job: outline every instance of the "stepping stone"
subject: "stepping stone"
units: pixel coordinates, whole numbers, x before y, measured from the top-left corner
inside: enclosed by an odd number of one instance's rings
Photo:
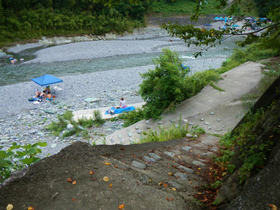
[[[194,171],[191,169],[184,166],[180,165],[178,168],[183,170],[189,173],[193,173]]]
[[[143,159],[147,162],[155,162],[156,160],[147,156],[144,156]]]
[[[166,154],[168,156],[173,158],[174,156],[175,158],[175,154],[172,152],[164,152],[164,154]]]
[[[171,186],[176,188],[177,189],[182,189],[183,188],[182,185],[181,185],[174,181],[168,181],[168,184],[172,185]]]
[[[198,166],[205,166],[205,164],[199,161],[193,161],[192,164]]]
[[[145,169],[146,168],[146,164],[136,161],[132,161],[132,166],[133,166],[140,169]]]
[[[187,152],[188,152],[193,148],[189,146],[185,146],[181,148],[183,149],[183,150]]]
[[[161,159],[161,157],[154,153],[149,153],[149,154],[153,159],[157,161]]]
[[[183,173],[179,172],[176,172],[174,175],[175,177],[183,180],[187,180],[187,175]]]

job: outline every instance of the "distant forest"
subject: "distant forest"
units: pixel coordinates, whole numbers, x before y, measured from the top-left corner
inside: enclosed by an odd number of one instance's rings
[[[89,34],[95,34],[97,35],[109,32],[121,33],[132,29],[143,24],[144,22],[144,15],[151,4],[151,0],[0,0],[0,46],[7,43],[12,42],[29,39],[38,38],[42,36],[62,35]]]

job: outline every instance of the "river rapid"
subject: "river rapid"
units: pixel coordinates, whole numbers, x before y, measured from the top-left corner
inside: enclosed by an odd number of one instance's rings
[[[91,143],[102,144],[104,136],[113,132],[122,126],[120,121],[108,122],[101,128],[93,128],[90,132],[91,140],[86,140],[81,137],[70,137],[64,138],[52,136],[45,128],[52,121],[56,119],[58,114],[62,114],[67,110],[76,110],[110,106],[118,104],[119,98],[124,96],[128,104],[143,102],[138,93],[139,85],[142,80],[140,74],[154,68],[153,59],[157,58],[165,47],[177,52],[185,65],[189,65],[194,72],[220,67],[227,57],[231,55],[233,48],[236,47],[234,38],[228,39],[220,45],[205,52],[202,57],[194,58],[192,54],[200,49],[193,47],[186,47],[183,41],[169,36],[166,32],[158,27],[148,27],[129,34],[114,37],[109,40],[87,41],[70,43],[69,38],[65,38],[59,45],[55,45],[41,41],[37,43],[13,46],[0,54],[0,93],[1,97],[0,104],[0,145],[6,149],[14,142],[22,144],[44,141],[48,142],[48,147],[43,150],[43,156],[54,154],[67,145],[75,141],[87,141]],[[26,100],[34,94],[36,88],[42,88],[29,80],[44,74],[51,74],[63,79],[63,83],[51,86],[56,92],[55,103],[43,102],[39,104],[35,104]],[[8,55],[14,56],[20,61],[14,65],[8,64]]]

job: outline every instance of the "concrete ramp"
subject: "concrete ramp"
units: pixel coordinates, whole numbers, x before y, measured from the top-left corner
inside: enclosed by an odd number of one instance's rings
[[[106,137],[106,144],[131,144],[139,141],[144,132],[149,132],[149,130],[156,129],[160,126],[164,126],[168,127],[171,123],[177,123],[181,119],[186,123],[194,124],[204,128],[208,133],[214,133],[223,134],[233,129],[248,111],[250,107],[245,105],[241,98],[249,94],[259,92],[259,86],[263,77],[262,70],[263,65],[255,62],[247,62],[223,74],[222,75],[222,79],[215,84],[225,91],[220,91],[210,86],[205,87],[201,92],[191,98],[187,99],[177,106],[175,111],[164,114],[161,120],[154,121],[150,120],[143,120],[129,127],[116,131],[112,134]]]

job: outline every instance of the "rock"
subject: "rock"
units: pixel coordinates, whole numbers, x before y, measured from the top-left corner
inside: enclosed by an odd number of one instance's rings
[[[148,124],[151,122],[148,120],[146,120],[145,123]]]
[[[195,172],[193,170],[184,166],[181,165],[177,168],[183,170],[186,172],[191,173]]]
[[[204,121],[204,118],[201,118],[200,121]]]
[[[198,135],[195,134],[193,137],[194,138],[198,138]]]
[[[175,153],[166,151],[166,152],[163,153],[166,154],[168,156],[173,158],[174,156],[175,158]]]
[[[135,130],[139,130],[139,126],[138,128],[136,125]]]
[[[143,132],[141,130],[137,130],[137,133],[140,134]]]
[[[89,103],[92,103],[100,101],[100,99],[96,98],[86,98],[85,101]]]
[[[182,120],[186,123],[188,123],[188,119],[186,119]]]
[[[70,130],[74,128],[74,126],[70,123],[68,124],[67,125],[67,129]]]
[[[53,148],[57,147],[57,144],[51,144],[51,148]]]
[[[156,160],[147,156],[145,156],[143,157],[144,161],[149,162],[155,162]]]
[[[186,137],[192,138],[194,136],[192,134],[188,133],[187,132]]]
[[[220,122],[222,120],[218,118],[217,121],[218,122]]]
[[[214,115],[215,113],[214,112],[210,112],[210,115]]]
[[[189,146],[185,146],[181,148],[187,152],[188,152],[193,148]]]
[[[193,161],[192,164],[198,166],[203,166],[201,167],[205,166],[205,164],[199,161]]]
[[[183,180],[187,180],[187,175],[183,173],[179,172],[176,172],[174,175],[175,177]]]
[[[183,188],[182,185],[181,185],[174,181],[168,181],[168,184],[172,185],[171,186],[176,188],[177,189],[182,189]]]
[[[161,159],[162,158],[158,155],[154,153],[149,153],[150,156],[157,161]]]
[[[146,164],[139,162],[134,160],[134,162],[133,160],[131,165],[137,168],[141,169],[145,169],[146,168]]]
[[[129,136],[127,137],[132,137],[133,136],[132,133],[129,132],[127,135]]]

